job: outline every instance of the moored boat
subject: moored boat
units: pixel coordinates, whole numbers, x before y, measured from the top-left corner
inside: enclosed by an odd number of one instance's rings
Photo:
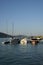
[[[27,44],[27,40],[28,39],[25,38],[21,39],[20,44],[22,44],[26,45]]]
[[[2,42],[2,44],[9,44],[11,42],[9,41],[6,41]]]
[[[13,44],[19,44],[20,42],[20,40],[15,38],[11,40],[10,43]]]
[[[39,42],[39,40],[35,39],[31,39],[30,42],[31,43],[34,45],[38,44]]]

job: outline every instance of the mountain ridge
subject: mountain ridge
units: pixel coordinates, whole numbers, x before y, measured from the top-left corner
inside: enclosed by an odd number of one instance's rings
[[[12,36],[6,33],[0,32],[0,38],[3,38],[12,37]]]

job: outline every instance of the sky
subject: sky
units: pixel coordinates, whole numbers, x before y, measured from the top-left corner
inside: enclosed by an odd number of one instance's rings
[[[0,0],[0,32],[9,33],[7,34],[12,34],[12,31],[14,35],[20,35],[18,34],[23,35],[43,35],[43,0]]]

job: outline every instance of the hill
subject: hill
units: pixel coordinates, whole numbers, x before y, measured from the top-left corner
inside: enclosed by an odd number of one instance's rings
[[[0,38],[12,37],[12,36],[5,33],[0,32]]]

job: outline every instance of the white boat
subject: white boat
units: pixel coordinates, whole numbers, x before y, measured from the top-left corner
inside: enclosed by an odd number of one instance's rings
[[[25,38],[21,39],[20,44],[22,44],[26,45],[27,44],[27,40],[28,39]]]

